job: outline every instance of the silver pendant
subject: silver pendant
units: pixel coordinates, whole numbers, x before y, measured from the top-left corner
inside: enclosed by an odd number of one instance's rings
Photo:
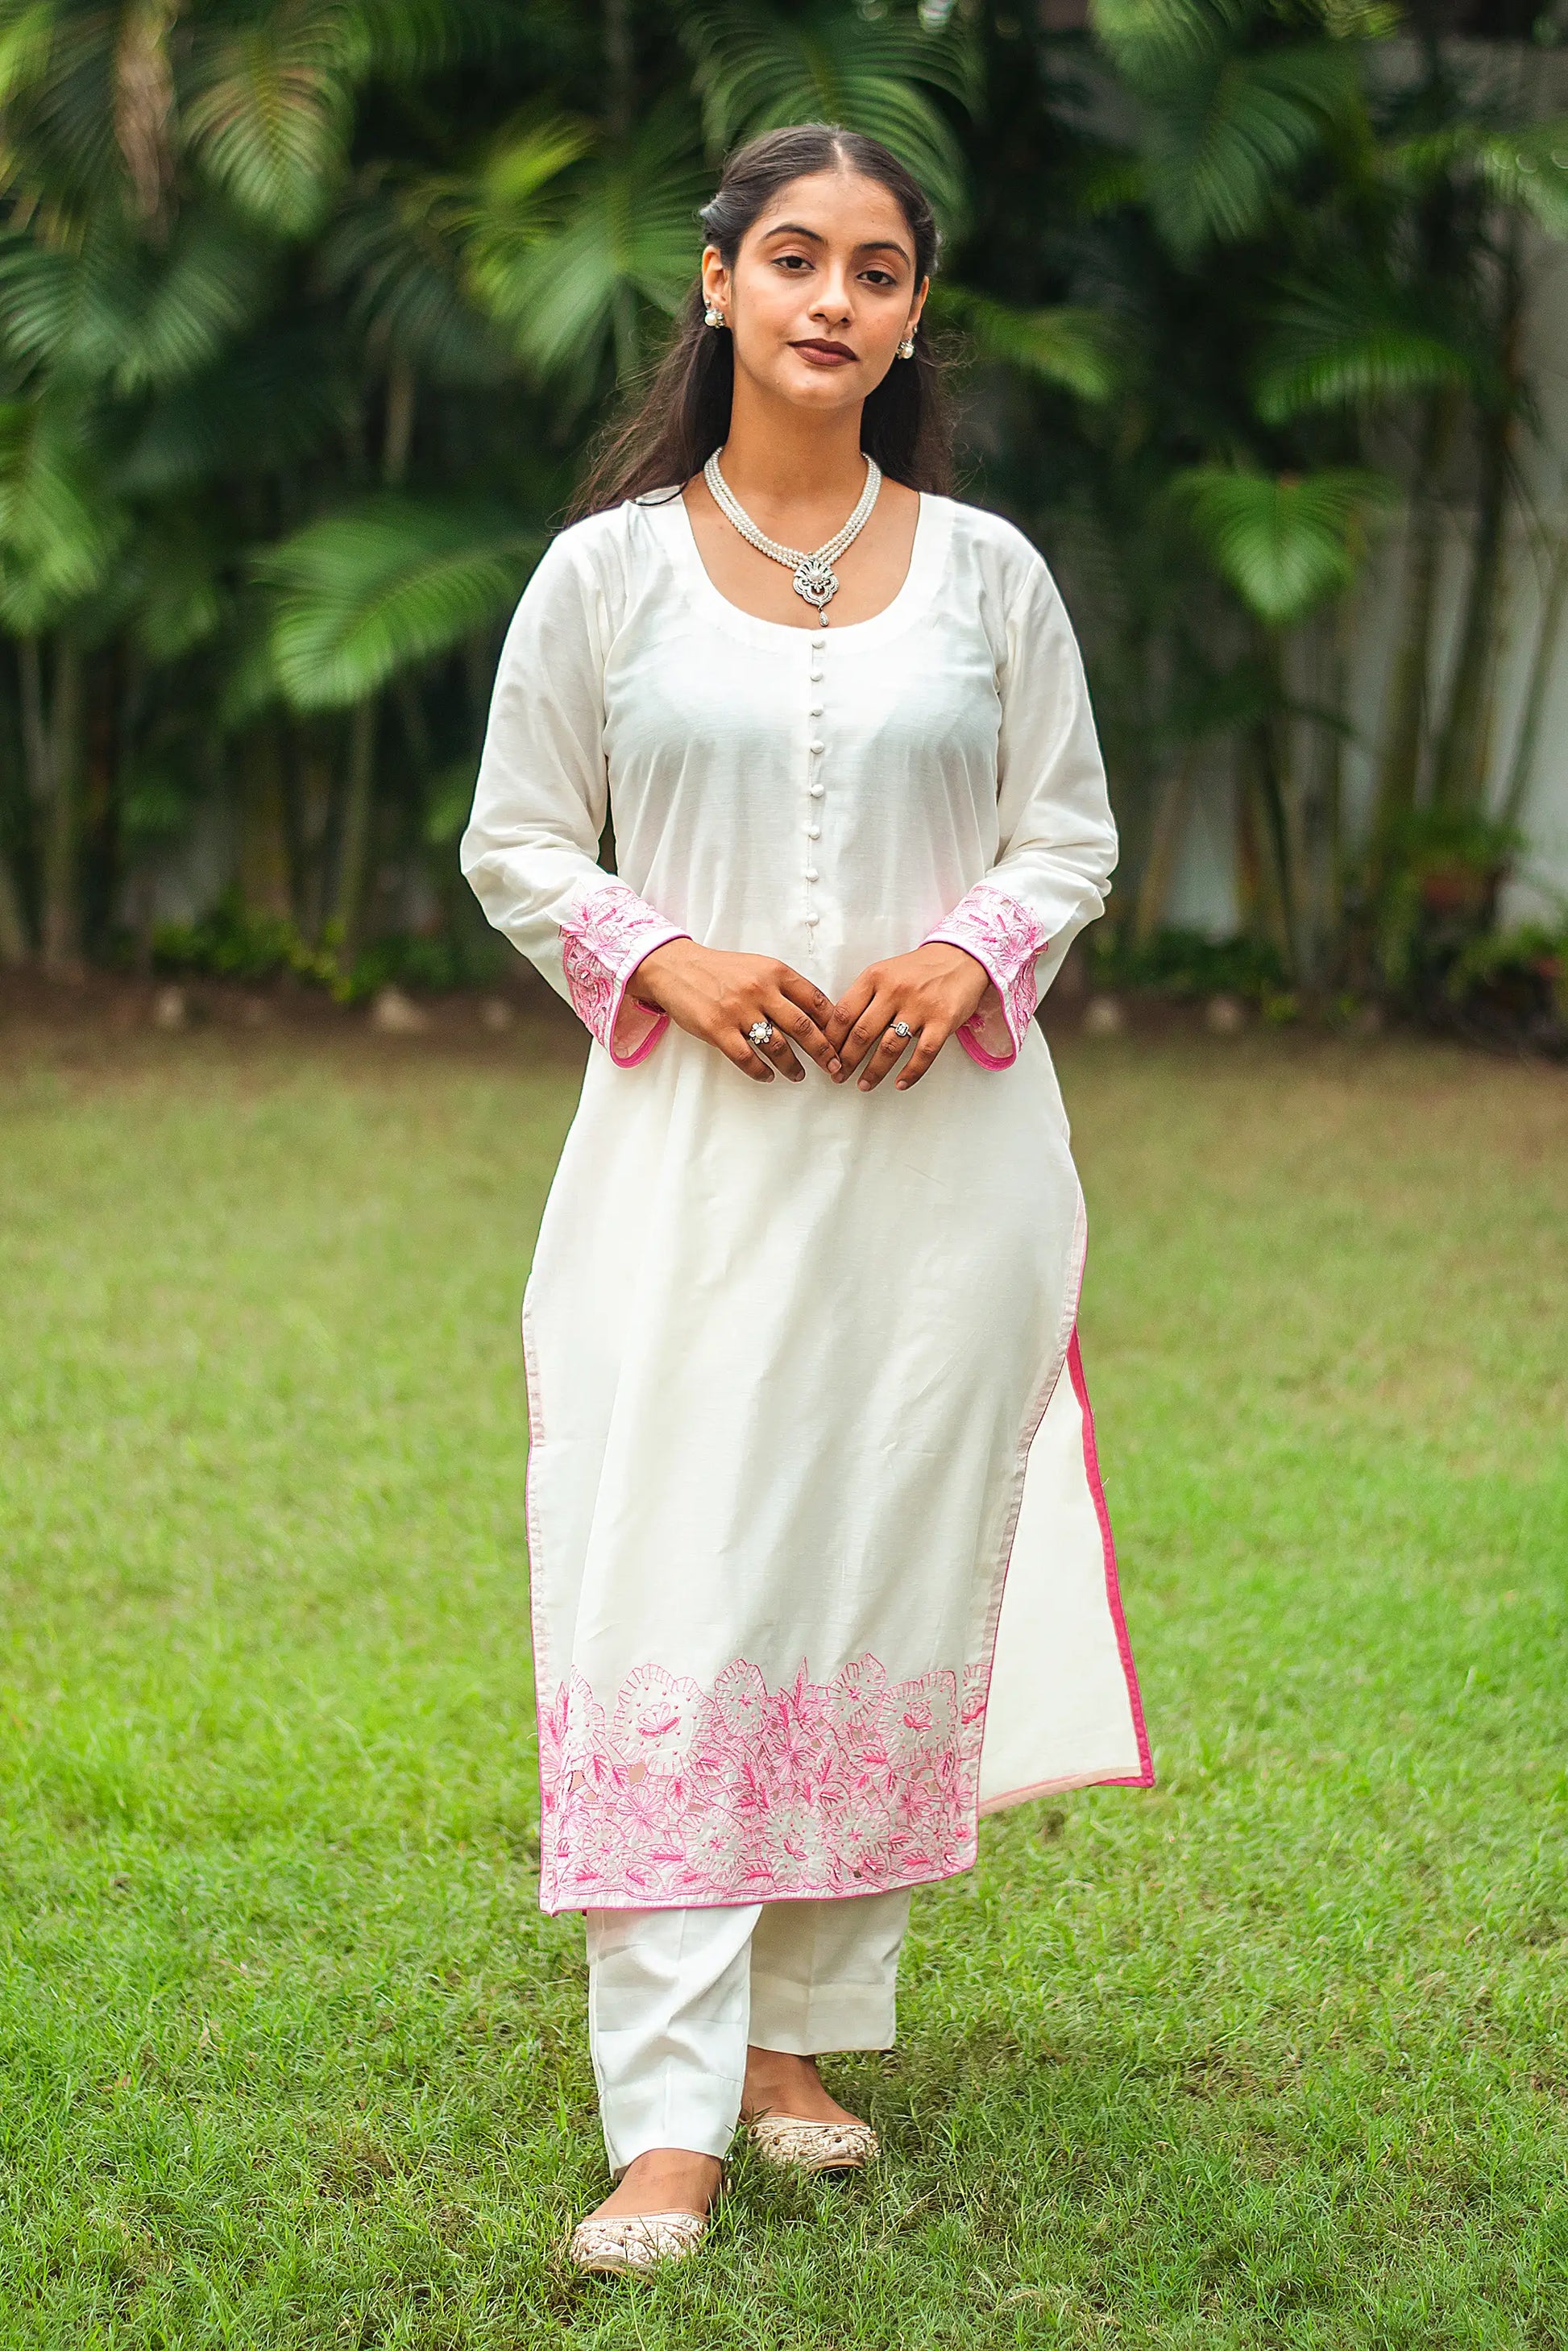
[[[821,613],[838,590],[839,581],[830,564],[814,555],[802,561],[794,571],[793,583],[796,592]]]

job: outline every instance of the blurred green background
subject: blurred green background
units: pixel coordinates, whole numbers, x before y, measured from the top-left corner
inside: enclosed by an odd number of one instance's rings
[[[1564,1045],[1563,883],[1568,882],[1563,395],[1568,351],[1557,243],[1568,227],[1568,104],[1555,5],[1323,0],[0,0],[0,964],[294,975],[350,996],[390,977],[435,987],[489,976],[497,958],[454,872],[501,629],[602,421],[647,369],[697,261],[696,208],[727,145],[765,126],[818,117],[876,132],[915,166],[938,204],[948,240],[933,313],[953,352],[966,494],[1011,514],[1056,565],[1086,646],[1125,845],[1114,917],[1095,945],[1106,983],[1240,988],[1286,1018],[1380,1000]]]

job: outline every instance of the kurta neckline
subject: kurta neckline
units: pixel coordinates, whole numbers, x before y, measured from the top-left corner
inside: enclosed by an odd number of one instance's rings
[[[881,611],[860,622],[834,624],[830,619],[822,632],[753,615],[734,603],[716,588],[703,561],[684,496],[678,490],[672,495],[655,493],[648,501],[637,501],[648,514],[661,517],[675,564],[693,605],[733,636],[753,645],[775,647],[792,641],[810,645],[820,632],[835,643],[852,641],[860,647],[898,634],[925,610],[941,575],[951,534],[955,502],[929,493],[917,492],[919,506],[908,567],[896,594]]]

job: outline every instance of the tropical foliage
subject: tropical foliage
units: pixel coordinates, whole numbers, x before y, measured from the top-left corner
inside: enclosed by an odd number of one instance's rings
[[[1568,229],[1568,124],[1542,110],[1539,26],[1478,47],[1420,16],[1354,0],[1099,0],[1090,25],[1047,31],[973,0],[612,0],[580,16],[545,0],[0,0],[0,960],[152,956],[161,870],[194,834],[225,936],[287,937],[296,968],[334,970],[400,931],[444,937],[442,968],[462,969],[470,918],[451,871],[501,629],[606,411],[646,366],[695,266],[695,213],[726,145],[769,124],[822,117],[875,132],[931,187],[948,236],[936,307],[961,367],[971,492],[1012,512],[1058,565],[1086,639],[1125,838],[1124,943],[1141,954],[1166,923],[1184,829],[1204,795],[1229,811],[1242,928],[1282,994],[1420,986],[1474,959],[1516,849],[1568,585],[1568,544],[1523,497],[1539,411],[1522,330],[1539,257]],[[1511,553],[1522,528],[1545,583],[1515,740],[1498,743],[1496,684]],[[1370,735],[1350,679],[1370,565],[1398,618]],[[1439,632],[1454,517],[1464,522],[1458,622]]]

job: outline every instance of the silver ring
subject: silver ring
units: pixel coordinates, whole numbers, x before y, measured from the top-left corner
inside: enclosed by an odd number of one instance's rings
[[[753,1023],[747,1031],[747,1040],[755,1047],[760,1050],[770,1044],[775,1034],[775,1026],[769,1019],[763,1018]]]
[[[902,1019],[897,1019],[889,1024],[891,1032],[906,1042],[912,1040],[917,1032]]]

